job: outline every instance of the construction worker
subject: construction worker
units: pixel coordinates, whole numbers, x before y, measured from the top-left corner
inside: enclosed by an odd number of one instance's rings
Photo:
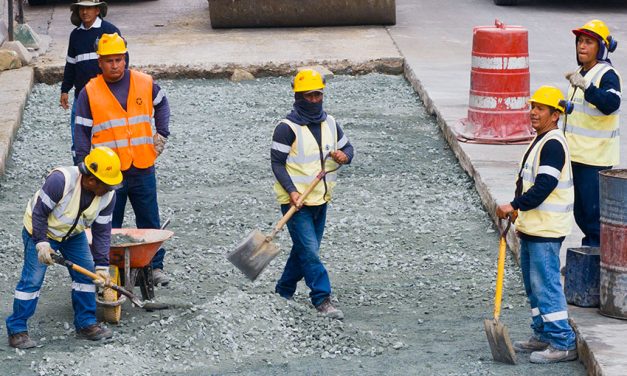
[[[306,284],[310,289],[310,297],[313,304],[320,313],[330,318],[343,319],[343,313],[330,302],[331,286],[329,276],[319,256],[319,251],[326,220],[327,204],[331,198],[332,191],[336,181],[336,174],[332,171],[323,179],[303,202],[299,204],[299,198],[319,172],[323,169],[330,171],[342,164],[349,164],[353,157],[353,148],[343,131],[332,116],[328,115],[323,109],[323,92],[325,82],[321,74],[311,69],[300,70],[293,80],[293,88],[295,99],[292,111],[275,127],[271,151],[271,165],[276,181],[274,189],[284,215],[293,204],[300,208],[287,223],[293,245],[282,275],[276,285],[275,291],[286,299],[291,299],[300,280],[304,278]]]
[[[78,0],[71,5],[71,21],[76,27],[70,35],[62,85],[61,86],[60,106],[67,111],[69,107],[69,92],[74,87],[74,100],[71,111],[70,121],[72,136],[72,143],[71,148],[74,165],[78,164],[76,157],[73,136],[73,130],[75,126],[75,110],[76,98],[86,83],[100,72],[97,61],[94,43],[103,33],[116,33],[121,34],[117,27],[103,19],[107,13],[107,3],[96,0]]]
[[[6,319],[9,346],[23,349],[35,347],[36,343],[29,337],[27,321],[35,312],[47,268],[54,263],[51,254],[58,251],[67,260],[97,274],[105,280],[109,280],[109,250],[111,231],[111,217],[115,203],[114,187],[122,182],[119,158],[110,148],[103,147],[92,150],[78,167],[57,167],[47,177],[43,185],[28,202],[23,220],[24,263],[20,280],[15,291],[12,315]],[[96,290],[93,280],[68,268],[72,281],[72,303],[74,310],[74,323],[78,337],[93,340],[113,337],[111,330],[96,321]],[[91,251],[84,230],[90,226],[93,237]]]
[[[572,103],[567,102],[559,89],[549,86],[542,86],[531,96],[531,123],[537,134],[522,158],[520,170],[517,177],[515,198],[509,203],[498,206],[496,213],[499,218],[516,217],[516,229],[520,239],[520,261],[525,289],[531,306],[533,335],[526,341],[515,341],[513,347],[518,352],[531,352],[530,361],[534,363],[552,363],[577,359],[575,334],[568,321],[567,306],[560,279],[560,249],[565,236],[570,233],[572,226],[572,210],[574,197],[570,159],[566,140],[557,123],[562,114],[572,109]]]
[[[599,20],[593,20],[572,32],[576,35],[576,51],[579,68],[573,72],[567,73],[566,77],[570,83],[568,96],[576,104],[573,113],[567,116],[564,130],[571,154],[575,194],[574,213],[576,222],[584,234],[581,245],[599,247],[600,240],[599,172],[619,164],[620,139],[619,134],[619,109],[621,101],[621,77],[609,61],[608,54],[616,49],[617,43],[612,37],[606,24]]]
[[[92,147],[105,146],[111,147],[120,157],[124,181],[122,187],[117,190],[117,197],[112,223],[114,228],[120,228],[123,223],[127,198],[131,202],[135,215],[137,228],[152,229],[160,229],[160,221],[156,187],[155,160],[163,151],[169,132],[170,111],[168,101],[163,90],[156,84],[150,76],[140,72],[126,69],[125,56],[127,52],[126,41],[116,33],[102,35],[97,44],[98,62],[103,73],[90,80],[78,96],[76,109],[77,117],[74,135],[77,159],[82,160]],[[153,277],[153,284],[167,285],[170,279],[163,271],[163,262],[165,251],[162,247],[152,259]],[[150,128],[154,113],[155,132]]]

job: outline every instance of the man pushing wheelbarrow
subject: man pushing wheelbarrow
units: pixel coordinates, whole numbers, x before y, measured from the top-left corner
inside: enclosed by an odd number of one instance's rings
[[[46,178],[42,188],[37,191],[27,205],[23,221],[24,263],[20,280],[15,290],[12,314],[6,320],[9,346],[23,349],[35,347],[36,343],[29,337],[27,321],[35,312],[47,267],[53,264],[58,251],[66,261],[72,281],[72,303],[74,310],[74,321],[77,337],[96,341],[112,337],[112,331],[98,323],[96,317],[96,288],[93,277],[107,284],[109,280],[109,251],[111,232],[111,218],[115,202],[114,188],[123,180],[118,156],[109,147],[99,147],[92,150],[78,167],[56,167]],[[89,225],[93,238],[91,250],[84,231]],[[92,277],[79,273],[72,265],[86,269]]]

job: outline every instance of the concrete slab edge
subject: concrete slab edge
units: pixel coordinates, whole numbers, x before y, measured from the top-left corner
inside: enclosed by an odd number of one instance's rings
[[[575,320],[572,317],[569,321],[574,330],[576,334],[577,340],[577,350],[579,359],[584,365],[589,376],[601,376],[604,374],[601,366],[587,342],[585,336],[579,329]]]
[[[411,67],[405,62],[404,71],[404,75],[415,91],[420,97],[429,113],[435,117],[445,139],[451,148],[458,160],[461,166],[475,182],[475,186],[478,193],[484,206],[495,223],[498,223],[495,214],[497,204],[489,189],[488,185],[484,182],[480,174],[474,167],[470,158],[463,149],[453,130],[452,126],[448,124],[434,103]],[[509,247],[518,261],[519,258],[519,242],[515,234],[513,226],[507,234],[507,239]]]
[[[219,64],[195,65],[132,65],[132,68],[152,75],[157,79],[206,78],[229,78],[235,69],[242,69],[251,73],[256,77],[281,76],[295,74],[297,67],[308,65],[323,65],[335,74],[359,75],[375,72],[389,74],[403,74],[404,59],[399,57],[384,58],[364,61],[340,60],[307,60],[291,62],[250,64],[239,64],[235,63]],[[61,82],[64,66],[35,66],[35,77],[37,81],[49,84]]]
[[[9,157],[12,143],[15,135],[21,124],[26,101],[34,83],[34,72],[32,67],[25,67],[20,69],[5,71],[2,72],[2,81],[6,81],[16,83],[12,85],[0,85],[0,93],[16,97],[16,103],[18,105],[13,107],[9,106],[4,110],[3,119],[0,123],[0,130],[3,136],[0,139],[0,175],[4,174],[6,164]],[[6,79],[7,75],[10,78]]]

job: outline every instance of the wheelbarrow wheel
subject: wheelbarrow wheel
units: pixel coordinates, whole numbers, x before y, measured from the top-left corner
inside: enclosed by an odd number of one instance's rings
[[[110,307],[104,307],[103,311],[105,322],[112,324],[119,324],[121,317],[121,305]],[[110,288],[104,288],[103,293],[103,299],[105,302],[112,303],[117,302],[119,298],[118,293],[114,290]],[[111,279],[116,285],[120,285],[120,276],[118,267],[114,266],[110,266],[110,271]]]

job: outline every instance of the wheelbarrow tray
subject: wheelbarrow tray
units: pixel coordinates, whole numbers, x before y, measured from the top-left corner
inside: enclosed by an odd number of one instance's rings
[[[148,265],[163,243],[174,235],[173,231],[158,229],[147,229],[125,228],[111,230],[112,235],[121,234],[137,240],[137,242],[122,243],[110,245],[110,264],[123,269],[124,265],[125,250],[128,248],[130,257],[130,268],[142,268]],[[86,228],[86,233],[90,245],[92,239],[90,230]]]

